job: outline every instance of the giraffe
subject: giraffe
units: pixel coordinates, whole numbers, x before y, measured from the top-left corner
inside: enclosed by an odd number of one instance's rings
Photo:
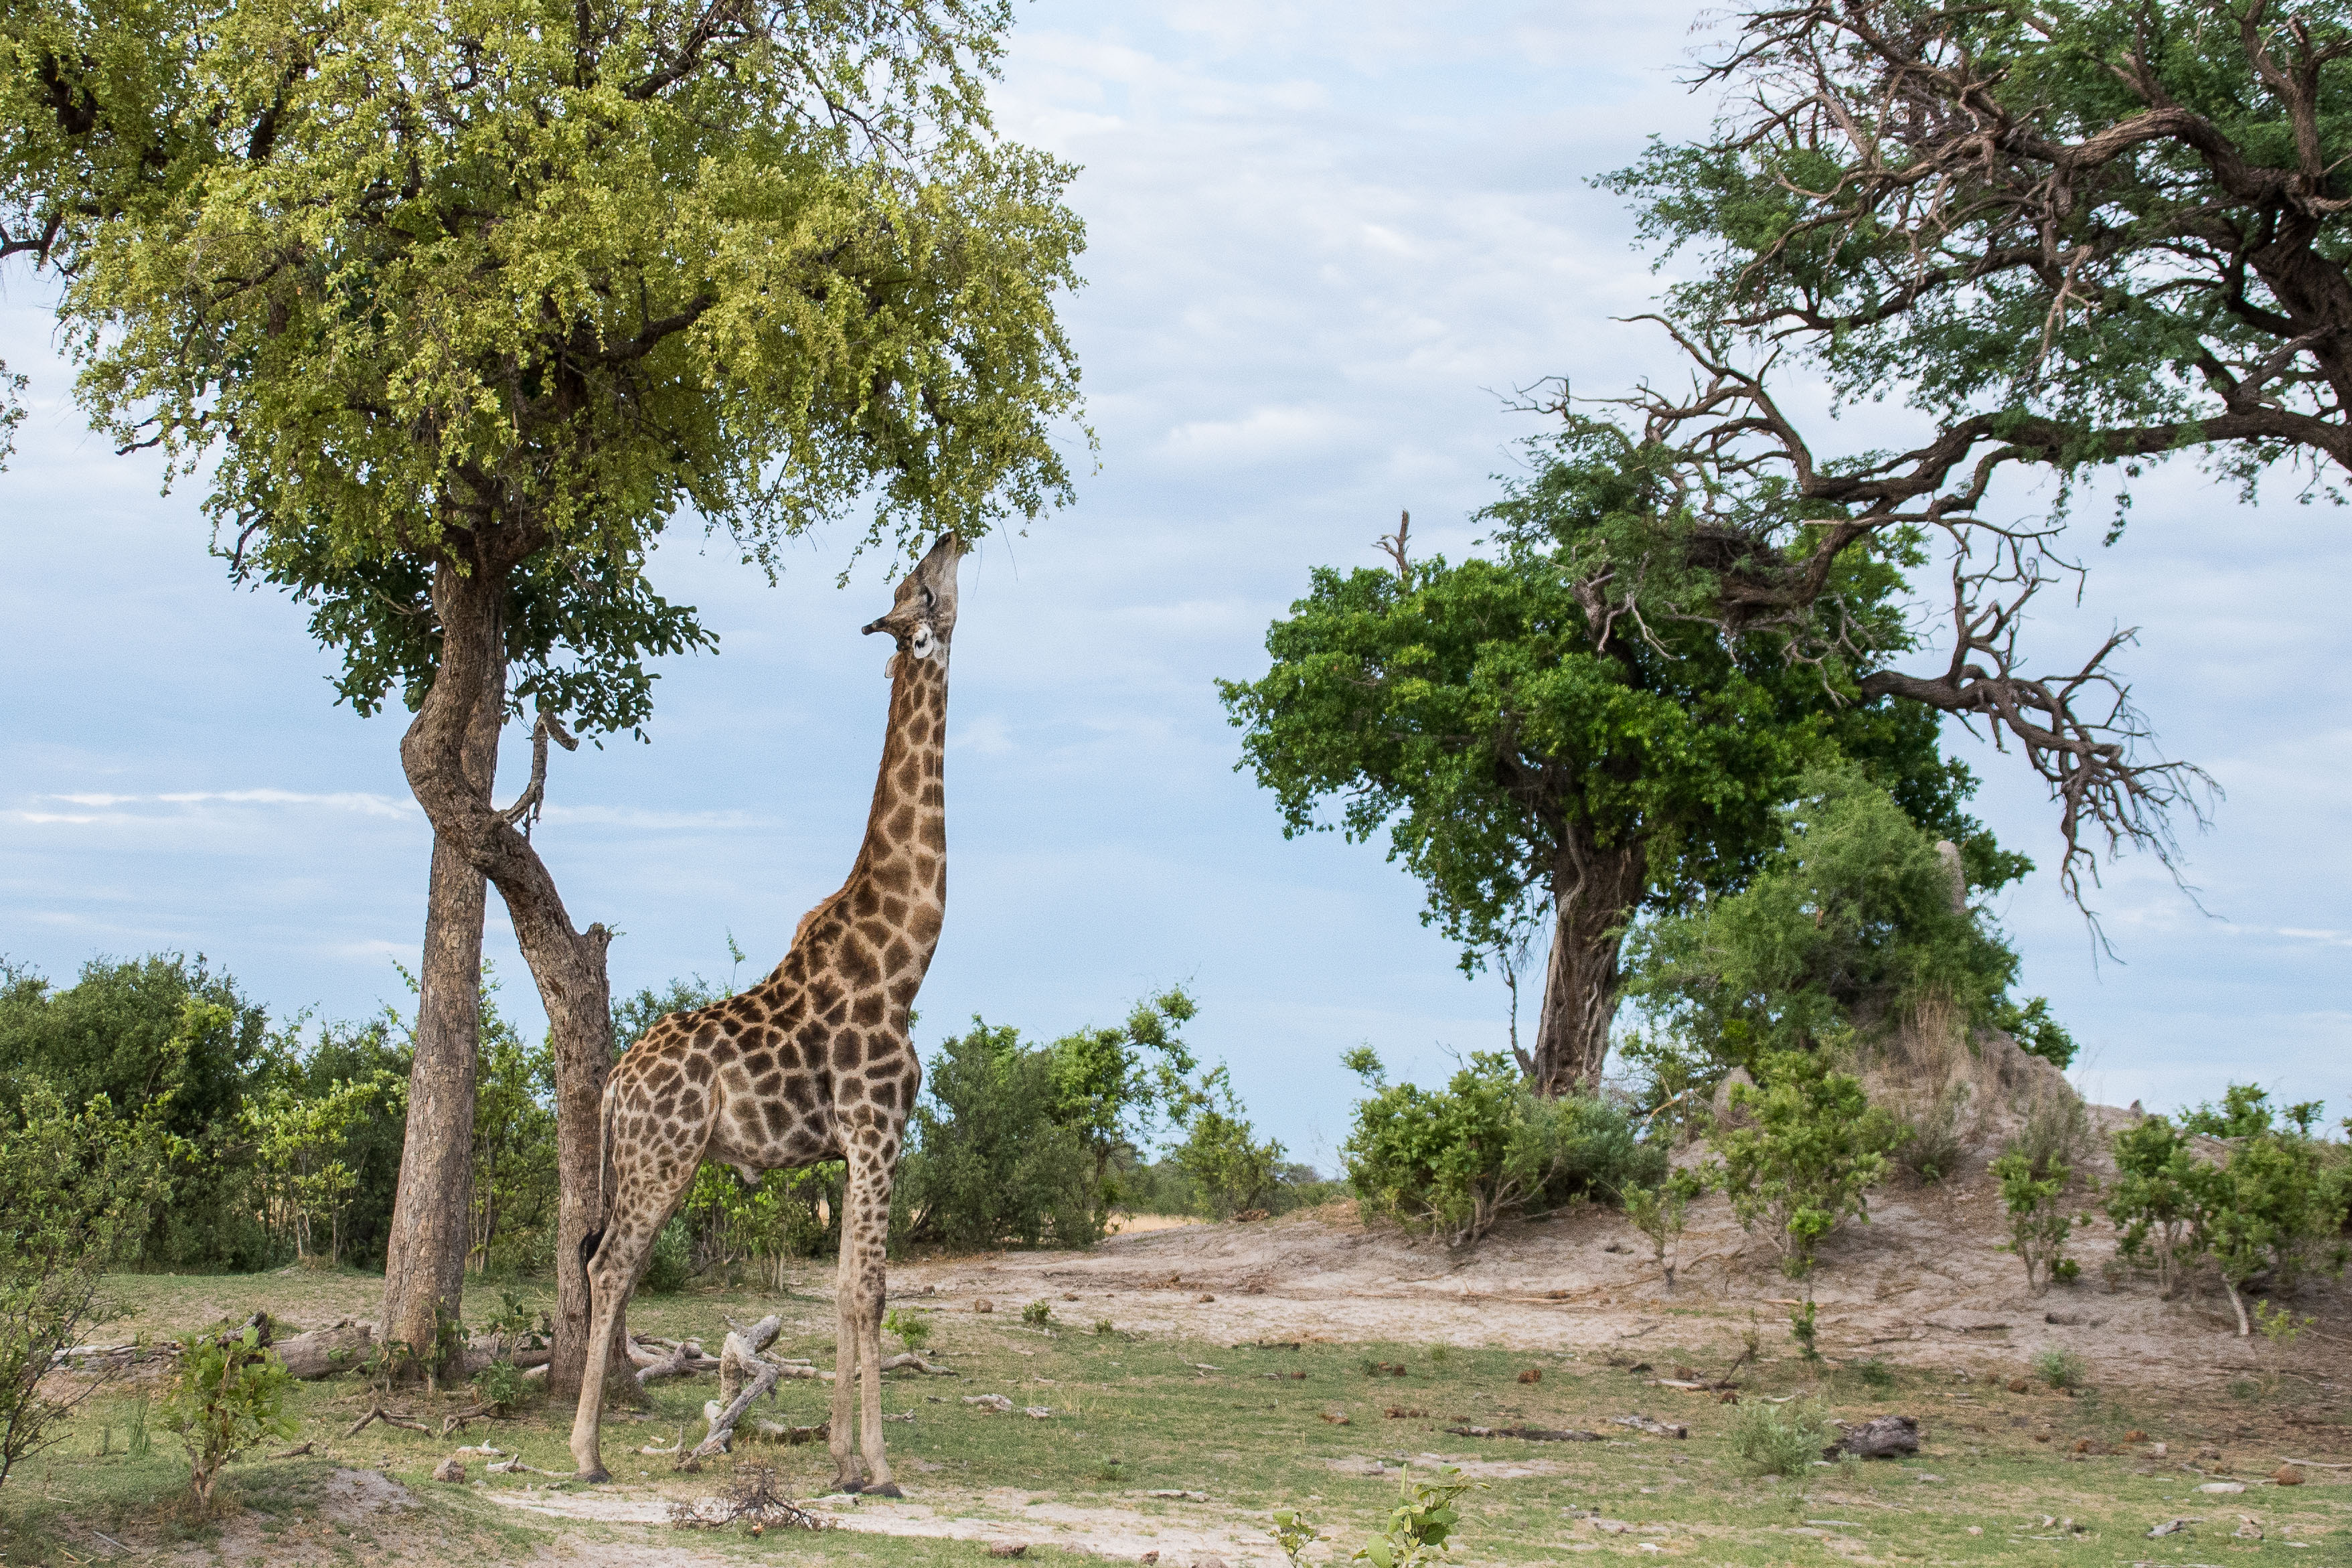
[[[583,1244],[592,1299],[590,1349],[570,1445],[582,1479],[606,1480],[598,1439],[605,1376],[622,1312],[659,1234],[706,1159],[729,1163],[749,1183],[767,1170],[846,1161],[836,1297],[836,1353],[830,1436],[838,1489],[901,1497],[884,1454],[879,1367],[887,1219],[894,1167],[921,1079],[908,1017],[941,931],[945,900],[944,725],[961,542],[947,534],[898,585],[891,611],[862,629],[890,634],[898,648],[884,668],[892,686],[885,742],[864,840],[843,888],[803,916],[783,961],[758,985],[722,1003],[659,1018],[614,1068],[603,1099],[604,1227]],[[853,1388],[864,1460],[851,1447]]]

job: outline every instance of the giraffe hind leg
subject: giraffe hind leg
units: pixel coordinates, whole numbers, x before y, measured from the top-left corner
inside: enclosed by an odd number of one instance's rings
[[[586,1363],[570,1446],[581,1480],[595,1482],[611,1479],[601,1459],[599,1435],[605,1387],[618,1330],[630,1296],[651,1253],[654,1240],[685,1193],[695,1167],[687,1165],[684,1178],[657,1182],[625,1178],[619,1183],[606,1219],[606,1227],[588,1266],[592,1309]]]

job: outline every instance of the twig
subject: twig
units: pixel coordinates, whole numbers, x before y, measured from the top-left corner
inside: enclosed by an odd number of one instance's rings
[[[269,1456],[272,1459],[283,1459],[304,1456],[312,1453],[315,1444],[311,1441],[306,1441],[286,1450],[275,1453]]]
[[[430,1430],[425,1424],[413,1418],[386,1411],[379,1402],[343,1434],[346,1439],[355,1436],[373,1422],[381,1421],[387,1425],[429,1434]]]
[[[2303,1467],[2322,1468],[2333,1470],[2352,1470],[2352,1465],[2329,1463],[2306,1459],[2292,1458],[2284,1458],[2284,1462]]]

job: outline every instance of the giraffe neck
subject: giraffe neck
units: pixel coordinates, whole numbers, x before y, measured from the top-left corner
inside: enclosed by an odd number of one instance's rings
[[[917,659],[900,653],[895,663],[885,742],[864,840],[847,879],[839,890],[803,917],[793,944],[796,951],[830,911],[838,911],[863,924],[879,920],[887,935],[901,936],[913,947],[915,978],[929,967],[942,923],[945,898],[944,733],[948,673],[942,659]],[[786,983],[791,953],[769,976],[770,983]]]

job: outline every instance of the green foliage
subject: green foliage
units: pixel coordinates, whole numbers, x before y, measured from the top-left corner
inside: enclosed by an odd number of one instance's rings
[[[669,1295],[683,1291],[695,1277],[691,1263],[691,1245],[688,1226],[682,1217],[673,1216],[657,1235],[641,1277],[640,1288],[652,1294]]]
[[[2036,996],[2021,1005],[2004,996],[1993,1005],[1993,1026],[2012,1037],[2025,1053],[2042,1058],[2062,1070],[2072,1065],[2078,1048],[2070,1033],[2051,1016],[2047,997]]]
[[[715,25],[696,6],[385,4],[355,12],[288,2],[210,7],[166,26],[77,13],[0,77],[16,124],[40,123],[0,169],[13,200],[64,216],[53,258],[69,281],[61,307],[87,405],[103,425],[208,475],[210,508],[238,576],[277,584],[313,608],[312,633],[345,656],[340,690],[363,708],[395,689],[414,704],[438,660],[426,585],[454,529],[498,531],[515,697],[601,730],[641,725],[650,707],[648,658],[714,640],[645,581],[654,539],[682,506],[731,532],[743,557],[773,570],[782,541],[855,510],[870,542],[954,529],[969,539],[1067,497],[1069,474],[1052,426],[1076,404],[1076,360],[1055,316],[1084,235],[1059,198],[1070,168],[993,135],[984,100],[1010,14],[1001,4],[769,8]],[[73,91],[89,128],[68,132],[44,93]],[[68,61],[72,88],[42,85],[35,57]]]
[[[275,1235],[291,1237],[298,1258],[317,1252],[316,1222],[324,1220],[327,1260],[336,1262],[342,1258],[342,1220],[360,1186],[360,1174],[342,1154],[361,1128],[404,1116],[407,1086],[404,1078],[383,1068],[357,1081],[330,1080],[320,1092],[302,1094],[300,1085],[281,1079],[261,1083],[239,1109],[240,1125],[251,1145],[263,1215]]]
[[[1856,663],[1909,642],[1894,604],[1900,563],[1857,552],[1843,558],[1818,613],[1837,622],[1836,655],[1820,663],[1795,658],[1786,627],[1727,638],[1712,623],[1714,580],[1680,565],[1694,523],[1647,448],[1605,423],[1572,419],[1568,434],[1531,448],[1536,471],[1485,512],[1499,558],[1401,563],[1395,571],[1316,569],[1307,593],[1266,636],[1273,668],[1257,681],[1219,683],[1231,722],[1244,731],[1244,765],[1277,797],[1287,836],[1337,826],[1353,842],[1379,836],[1428,889],[1425,916],[1460,946],[1465,970],[1514,952],[1558,917],[1607,944],[1642,909],[1673,910],[1744,882],[1780,836],[1774,809],[1796,792],[1801,776],[1852,743],[1853,764],[1889,781],[1964,842],[1981,836],[1955,805],[1973,784],[1936,754],[1933,728],[1856,701]],[[1604,894],[1583,872],[1604,856],[1633,857]],[[1612,1013],[1613,995],[1577,1004]],[[1339,802],[1336,825],[1319,815],[1325,801]]]
[[[1287,1562],[1297,1568],[1307,1547],[1320,1539],[1319,1527],[1300,1510],[1277,1510],[1271,1516],[1273,1523],[1268,1532],[1284,1553]]]
[[[209,1508],[221,1469],[236,1456],[269,1439],[291,1437],[298,1427],[282,1408],[294,1381],[275,1352],[260,1345],[257,1329],[247,1328],[240,1332],[188,1334],[179,1339],[178,1367],[164,1398],[162,1425],[181,1440],[191,1460],[193,1490],[199,1508]]]
[[[552,1047],[549,1037],[530,1045],[498,1007],[496,979],[485,963],[480,994],[475,1121],[472,1145],[472,1205],[469,1261],[478,1274],[501,1265],[519,1272],[535,1272],[551,1266],[559,1187]]]
[[[1120,1154],[1129,1154],[1163,1121],[1182,1122],[1189,1104],[1186,1080],[1198,1066],[1178,1032],[1197,1015],[1197,1005],[1180,985],[1137,1003],[1123,1027],[1086,1027],[1052,1043],[1053,1120],[1076,1132],[1092,1158],[1096,1195],[1095,1226],[1098,1232],[1123,1194],[1114,1171]]]
[[[2117,1133],[2113,1142],[2118,1175],[2106,1207],[2118,1227],[2118,1255],[2132,1261],[2153,1258],[2168,1286],[2187,1268],[2203,1259],[2215,1265],[2237,1316],[2242,1338],[2254,1331],[2243,1296],[2257,1280],[2273,1295],[2294,1290],[2302,1275],[2315,1268],[2340,1271],[2347,1258],[2343,1232],[2352,1204],[2352,1163],[2343,1149],[2315,1135],[2320,1108],[2315,1102],[2287,1107],[2283,1120],[2255,1085],[2231,1085],[2220,1106],[2205,1105],[2183,1113],[2179,1126],[2158,1115]],[[2193,1133],[2222,1141],[2218,1158],[2201,1159],[2190,1140]]]
[[[1370,1539],[1351,1556],[1350,1562],[1368,1563],[1374,1568],[1418,1568],[1424,1563],[1450,1559],[1450,1542],[1462,1520],[1457,1500],[1470,1489],[1483,1489],[1486,1483],[1463,1481],[1456,1468],[1441,1464],[1433,1469],[1433,1479],[1417,1479],[1408,1465],[1401,1480],[1399,1505],[1390,1513],[1382,1533]]]
[[[249,1199],[250,1158],[238,1131],[239,1110],[270,1053],[264,1011],[240,995],[232,978],[178,954],[155,954],[134,960],[92,959],[70,986],[59,988],[27,970],[0,963],[0,1063],[45,1079],[71,1105],[102,1097],[119,1109],[159,1107],[173,1201],[145,1233],[142,1258],[152,1265],[178,1268],[256,1268],[278,1260]]]
[[[502,1412],[510,1411],[520,1405],[532,1389],[532,1384],[509,1359],[502,1357],[492,1362],[475,1376],[473,1384],[479,1403],[493,1406]]]
[[[1720,1179],[1741,1225],[1751,1231],[1763,1222],[1790,1279],[1810,1275],[1817,1244],[1848,1216],[1867,1220],[1866,1194],[1885,1174],[1886,1152],[1900,1142],[1905,1131],[1883,1110],[1869,1104],[1857,1078],[1832,1069],[1822,1052],[1780,1051],[1757,1058],[1758,1085],[1735,1084],[1730,1094],[1735,1124],[1718,1126],[1708,1140],[1722,1163]]]
[[[1853,1364],[1853,1370],[1864,1384],[1874,1393],[1885,1394],[1892,1391],[1896,1385],[1897,1380],[1895,1373],[1883,1357],[1871,1356]]]
[[[2080,1388],[2087,1366],[2082,1357],[2072,1350],[2054,1348],[2037,1354],[2031,1363],[2034,1375],[2054,1391]]]
[[[1022,1310],[1022,1320],[1024,1324],[1033,1327],[1043,1328],[1050,1326],[1055,1321],[1052,1303],[1049,1300],[1041,1298],[1026,1303]]]
[[[1373,1092],[1356,1106],[1353,1131],[1341,1151],[1349,1183],[1366,1216],[1390,1219],[1413,1232],[1436,1236],[1457,1247],[1473,1243],[1509,1213],[1557,1205],[1579,1194],[1611,1196],[1626,1187],[1654,1185],[1665,1175],[1664,1151],[1637,1140],[1625,1111],[1601,1100],[1574,1096],[1553,1100],[1536,1095],[1507,1059],[1497,1053],[1474,1053],[1441,1091],[1381,1081],[1378,1061],[1366,1047],[1349,1053],[1349,1060]]]
[[[1706,1188],[1706,1180],[1698,1171],[1685,1169],[1671,1171],[1664,1181],[1653,1187],[1629,1184],[1618,1194],[1629,1220],[1650,1240],[1668,1293],[1674,1293],[1679,1240],[1686,1226],[1688,1206]]]
[[[1952,910],[1950,879],[1929,835],[1861,770],[1841,764],[1807,773],[1798,800],[1781,810],[1782,842],[1745,888],[1690,913],[1659,919],[1635,933],[1631,957],[1635,1001],[1661,1033],[1724,1068],[1749,1067],[1765,1053],[1811,1049],[1866,1020],[1885,1028],[1929,998],[1947,999],[1972,1022],[1990,1023],[2017,966],[2016,956],[1970,912]]]
[[[2066,1164],[2052,1163],[2038,1176],[2033,1160],[2013,1148],[1995,1160],[1991,1166],[2009,1220],[2010,1239],[2003,1247],[2020,1258],[2026,1269],[2030,1292],[2037,1296],[2045,1292],[2054,1278],[2068,1277],[2061,1274],[2065,1246],[2076,1226],[2088,1223],[2089,1216],[2067,1215],[2061,1200],[2072,1172]]]
[[[1186,1137],[1171,1150],[1170,1158],[1190,1181],[1197,1214],[1219,1221],[1250,1209],[1265,1210],[1272,1198],[1284,1151],[1278,1141],[1258,1142],[1231,1084],[1228,1068],[1222,1064],[1187,1091],[1181,1109]]]
[[[932,1326],[922,1313],[903,1309],[893,1308],[886,1312],[882,1328],[898,1338],[906,1351],[919,1353],[929,1342]]]
[[[1817,1343],[1818,1322],[1816,1303],[1808,1296],[1794,1305],[1789,1313],[1791,1339],[1798,1345],[1801,1355],[1806,1362],[1816,1362],[1820,1360]]]
[[[137,1120],[120,1116],[102,1094],[72,1110],[54,1088],[39,1078],[18,1072],[0,1077],[0,1485],[21,1460],[58,1440],[73,1410],[105,1381],[102,1374],[46,1383],[58,1352],[82,1342],[82,1331],[111,1318],[114,1310],[100,1289],[102,1274],[136,1252],[155,1206],[167,1196],[168,1137],[160,1131],[169,1106],[156,1104]]]
[[[966,1249],[990,1249],[1008,1244],[1086,1246],[1097,1237],[1091,1156],[1077,1131],[1053,1120],[1055,1059],[1050,1048],[1026,1047],[1012,1027],[992,1027],[975,1016],[971,1030],[945,1041],[928,1067],[924,1093],[910,1120],[909,1141],[894,1196],[894,1228],[904,1240],[937,1242]]]
[[[1728,1437],[1739,1470],[1750,1476],[1776,1475],[1791,1479],[1802,1479],[1835,1436],[1828,1414],[1815,1400],[1801,1400],[1777,1405],[1756,1400],[1744,1400],[1736,1409]]]

